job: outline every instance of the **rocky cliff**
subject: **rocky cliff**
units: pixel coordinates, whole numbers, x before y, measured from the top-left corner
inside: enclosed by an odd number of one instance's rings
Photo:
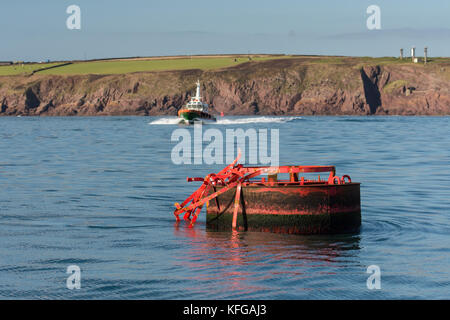
[[[231,68],[209,71],[196,70],[135,73],[119,75],[79,75],[63,76],[41,75],[0,77],[0,115],[60,116],[89,115],[176,115],[178,109],[189,100],[197,79],[201,79],[205,101],[210,104],[215,112],[223,112],[227,115],[365,115],[369,114],[384,115],[450,115],[450,66],[442,63],[432,63],[426,66],[407,63],[369,63],[357,58],[344,58],[332,63],[299,57],[294,58],[245,63]]]

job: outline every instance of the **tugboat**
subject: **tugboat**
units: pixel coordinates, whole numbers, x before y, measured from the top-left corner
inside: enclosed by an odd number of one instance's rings
[[[195,122],[199,122],[208,121],[215,122],[216,118],[209,114],[208,111],[209,107],[207,103],[202,102],[202,99],[200,91],[200,83],[198,80],[196,84],[197,84],[196,94],[186,105],[186,106],[178,111],[178,116],[180,120],[178,124],[194,124]]]

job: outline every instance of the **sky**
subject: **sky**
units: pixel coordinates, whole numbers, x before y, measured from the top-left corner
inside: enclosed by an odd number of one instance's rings
[[[265,53],[370,56],[398,56],[401,47],[407,52],[415,45],[419,55],[427,45],[431,56],[450,56],[450,1],[442,0],[308,0],[228,0],[224,1],[212,0],[69,0],[16,0],[0,2],[0,61],[32,61],[89,59],[119,57],[237,53]],[[70,15],[65,12],[70,5],[78,5],[81,11],[81,30],[67,29],[66,22]],[[366,22],[370,15],[366,11],[370,5],[377,5],[380,9],[381,30],[369,30]]]

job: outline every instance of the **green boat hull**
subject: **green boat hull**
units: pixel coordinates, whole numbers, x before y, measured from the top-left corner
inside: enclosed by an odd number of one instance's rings
[[[190,124],[195,122],[196,121],[200,121],[204,120],[211,121],[216,121],[216,119],[210,115],[206,113],[202,112],[188,111],[184,111],[179,113],[180,123],[188,123]]]

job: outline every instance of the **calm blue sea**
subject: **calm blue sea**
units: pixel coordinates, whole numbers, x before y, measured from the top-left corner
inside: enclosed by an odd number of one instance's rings
[[[204,211],[194,229],[174,225],[173,203],[182,201],[200,185],[186,182],[186,176],[202,176],[220,170],[222,165],[177,166],[171,162],[171,151],[175,144],[169,140],[173,131],[178,128],[170,118],[134,117],[57,117],[0,118],[0,299],[39,299],[420,299],[450,299],[450,117],[329,117],[261,118],[229,117],[210,127],[222,130],[233,128],[277,128],[280,134],[280,164],[317,165],[337,165],[338,175],[347,174],[361,183],[362,228],[359,234],[327,236],[302,236],[244,232],[234,235],[230,232],[213,232],[206,230]],[[381,271],[381,290],[369,290],[366,284],[369,265],[378,265]],[[68,290],[66,268],[77,264],[81,270],[81,289]]]

